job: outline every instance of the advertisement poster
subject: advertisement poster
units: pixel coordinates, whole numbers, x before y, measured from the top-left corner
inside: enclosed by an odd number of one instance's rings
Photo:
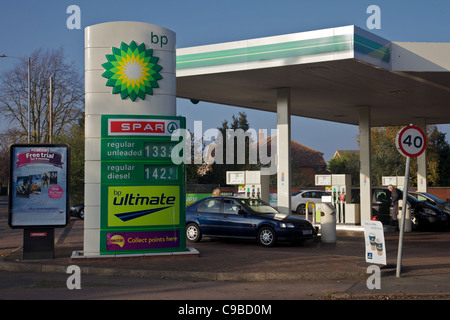
[[[385,243],[383,226],[380,221],[364,221],[364,229],[366,262],[375,264],[379,264],[386,265],[386,247]]]
[[[9,225],[14,228],[44,226],[66,226],[68,222],[68,201],[69,171],[68,167],[69,163],[69,150],[67,145],[21,144],[17,144],[10,147],[10,180]]]

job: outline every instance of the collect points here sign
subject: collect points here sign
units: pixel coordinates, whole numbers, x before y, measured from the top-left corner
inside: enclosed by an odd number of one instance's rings
[[[185,128],[185,119],[181,117],[156,116],[116,115],[102,115],[101,162],[101,254],[107,254],[170,251],[185,251],[185,173],[183,164],[175,165],[170,158],[173,147],[179,142],[171,141],[171,134],[178,128]]]

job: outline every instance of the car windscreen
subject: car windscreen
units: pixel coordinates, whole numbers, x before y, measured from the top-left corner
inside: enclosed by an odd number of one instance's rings
[[[410,202],[414,202],[418,203],[423,202],[418,199],[410,195],[408,195],[408,200],[406,200]],[[402,199],[401,197],[400,199]]]
[[[242,203],[254,213],[257,214],[278,214],[279,212],[272,207],[270,205],[259,199],[240,199],[241,203]]]
[[[438,198],[435,196],[428,193],[425,193],[423,194],[430,198],[434,201],[438,203],[443,204],[445,203],[442,199]]]

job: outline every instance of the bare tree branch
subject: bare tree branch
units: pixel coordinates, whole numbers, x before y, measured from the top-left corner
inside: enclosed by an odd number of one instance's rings
[[[83,75],[77,72],[73,66],[65,62],[63,49],[45,51],[38,49],[31,54],[30,101],[30,127],[31,142],[47,143],[49,136],[49,79],[53,76],[53,133],[59,134],[67,130],[68,126],[75,121],[83,111],[84,105],[84,82]],[[28,120],[28,92],[27,83],[28,69],[27,62],[23,61],[10,70],[0,74],[0,89],[2,93],[0,97],[0,114],[15,123],[20,130],[22,138],[27,136]]]

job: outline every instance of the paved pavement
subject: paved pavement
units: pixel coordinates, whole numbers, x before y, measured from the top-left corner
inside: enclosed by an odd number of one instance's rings
[[[364,258],[364,239],[362,230],[338,230],[336,244],[329,244],[318,241],[308,241],[299,245],[281,244],[274,248],[262,248],[252,241],[227,241],[208,239],[188,245],[198,251],[198,255],[192,255],[111,259],[97,259],[90,261],[70,258],[75,250],[83,250],[83,221],[73,218],[67,229],[55,229],[55,258],[44,260],[23,260],[22,243],[22,230],[0,230],[0,271],[23,272],[58,272],[65,273],[69,265],[78,265],[81,269],[82,274],[89,275],[121,276],[139,278],[196,281],[265,282],[298,282],[316,284],[321,282],[336,283],[336,288],[330,286],[328,298],[335,299],[372,299],[376,298],[403,299],[415,298],[424,299],[450,299],[450,232],[417,232],[405,233],[405,240],[403,248],[402,273],[400,278],[395,276],[399,232],[391,230],[385,233],[388,265],[381,268],[381,289],[368,289],[366,282],[372,274],[367,272],[368,265]],[[339,283],[351,280],[352,285],[343,289]]]

